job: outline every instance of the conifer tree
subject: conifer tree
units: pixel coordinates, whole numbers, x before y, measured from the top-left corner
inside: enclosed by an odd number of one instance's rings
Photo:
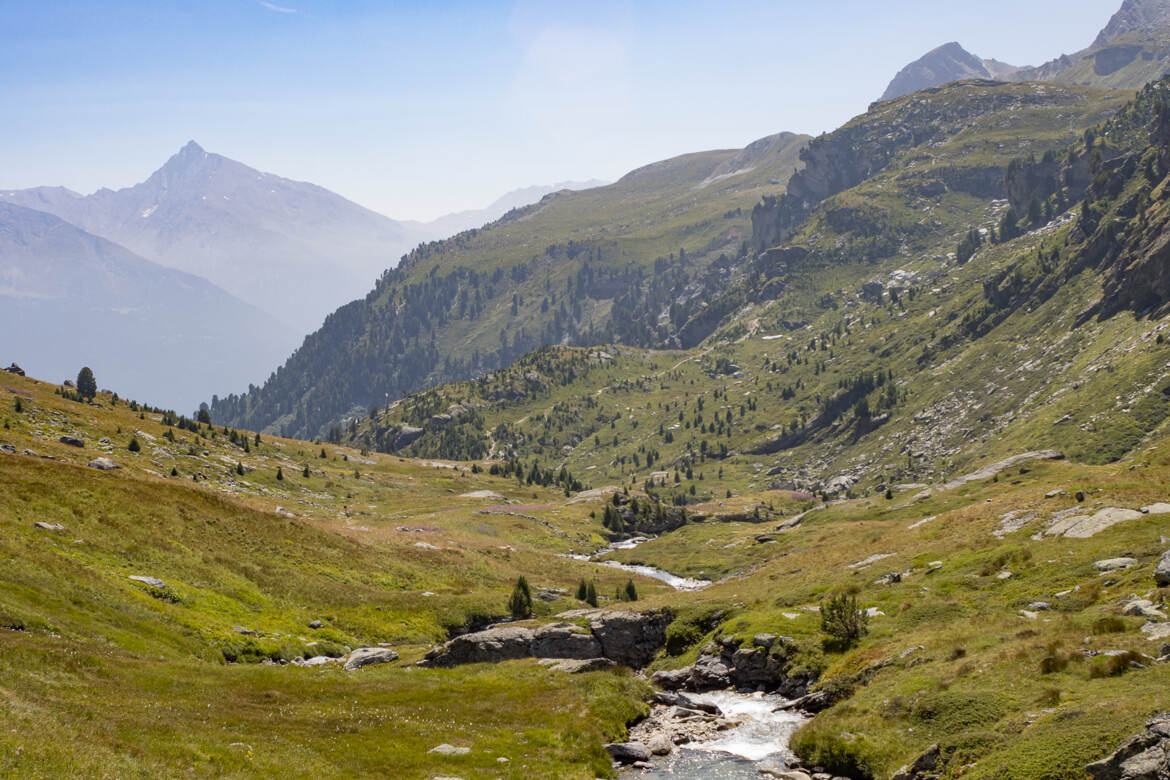
[[[518,580],[514,588],[508,603],[508,609],[513,618],[518,619],[523,619],[531,616],[533,607],[531,594],[529,586],[525,577],[521,576]]]
[[[96,395],[97,389],[96,381],[92,371],[87,365],[79,371],[76,382],[78,394],[84,399],[91,399]]]

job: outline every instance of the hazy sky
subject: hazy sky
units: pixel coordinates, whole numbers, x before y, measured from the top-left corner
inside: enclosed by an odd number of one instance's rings
[[[432,218],[446,212],[482,206],[514,187],[571,179],[615,179],[631,168],[688,151],[735,147],[780,130],[821,133],[864,111],[901,67],[937,45],[956,39],[979,56],[1032,65],[1088,46],[1121,0],[983,0],[978,4],[930,0],[722,0],[409,2],[345,0],[84,0],[0,0],[0,188],[61,184],[86,194],[102,186],[119,188],[141,181],[188,140],[262,170],[319,184],[394,218]]]

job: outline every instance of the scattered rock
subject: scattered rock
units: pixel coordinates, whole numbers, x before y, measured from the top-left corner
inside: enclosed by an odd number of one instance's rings
[[[81,438],[66,435],[59,437],[58,441],[63,444],[70,446],[81,448],[84,448],[85,444]]]
[[[319,629],[323,627],[323,624],[321,620],[313,620],[307,625],[311,629]]]
[[[614,761],[624,764],[631,764],[637,762],[645,762],[651,760],[651,753],[646,744],[630,742],[628,743],[611,743],[604,746]]]
[[[139,575],[132,575],[127,578],[133,581],[142,583],[154,588],[161,589],[167,588],[165,582],[153,576]]]
[[[11,454],[15,454],[16,450],[15,447],[9,444],[0,444],[0,452]]]
[[[1084,768],[1094,780],[1156,780],[1170,776],[1170,713],[1162,713],[1146,723],[1146,731],[1123,742],[1114,753],[1100,761],[1089,764]]]
[[[471,752],[470,747],[457,746],[453,746],[447,743],[443,743],[427,751],[430,754],[435,754],[451,756],[465,755]]]
[[[254,630],[245,627],[239,626],[233,626],[232,629],[235,632],[242,635],[256,637],[260,636],[260,634]]]
[[[327,656],[315,656],[303,660],[297,665],[310,667],[321,666],[332,663],[343,663],[345,659],[341,658],[335,658]],[[294,659],[294,664],[297,664]]]
[[[38,521],[34,523],[34,527],[39,529],[51,531],[64,531],[65,527],[62,525]]]
[[[344,667],[345,671],[352,671],[367,666],[388,663],[398,659],[398,653],[391,649],[379,647],[365,647],[353,650],[345,660]]]
[[[1122,604],[1122,610],[1123,614],[1129,616],[1140,616],[1155,619],[1166,619],[1166,614],[1157,608],[1151,600],[1134,598]]]
[[[1093,567],[1100,572],[1109,572],[1127,569],[1138,564],[1137,559],[1126,557],[1106,559],[1094,562]]]
[[[440,549],[440,548],[434,545],[424,542],[419,542],[414,543],[415,547],[420,549],[432,551],[436,551]]]
[[[115,470],[121,468],[119,464],[108,458],[100,457],[90,461],[87,465],[89,467],[105,471]]]
[[[1040,601],[1036,601],[1029,604],[1028,609],[1036,612],[1047,611],[1052,611],[1052,606],[1048,602]]]

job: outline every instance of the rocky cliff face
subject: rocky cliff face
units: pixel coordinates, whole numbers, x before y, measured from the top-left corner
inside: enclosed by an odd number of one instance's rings
[[[1111,43],[1121,36],[1137,31],[1164,30],[1170,28],[1170,0],[1124,0],[1121,7],[1099,34],[1092,47],[1102,47]]]

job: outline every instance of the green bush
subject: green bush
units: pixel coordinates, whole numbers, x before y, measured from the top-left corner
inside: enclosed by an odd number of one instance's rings
[[[856,596],[842,593],[821,604],[821,629],[836,641],[849,645],[855,642],[868,633],[868,618],[866,612],[858,606]]]

